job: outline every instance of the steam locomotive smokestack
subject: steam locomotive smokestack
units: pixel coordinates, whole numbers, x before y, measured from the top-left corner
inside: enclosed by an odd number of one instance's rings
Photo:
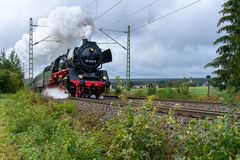
[[[82,41],[82,45],[86,44],[88,41],[87,39],[83,39]]]

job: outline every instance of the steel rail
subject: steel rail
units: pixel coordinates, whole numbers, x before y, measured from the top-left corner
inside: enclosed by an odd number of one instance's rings
[[[153,101],[167,102],[180,103],[187,103],[200,104],[219,105],[222,103],[216,102],[206,101],[202,101],[188,100],[172,99],[157,99]],[[148,98],[133,97],[128,97],[128,99],[137,100],[145,100]],[[116,99],[120,97],[117,96],[110,96],[106,95],[108,96],[105,95],[104,97],[109,98],[116,98]]]
[[[154,103],[153,101],[153,106],[156,106],[157,110],[157,112],[161,113],[168,114],[170,110],[173,110],[173,114],[177,115],[178,116],[182,116],[194,118],[203,119],[205,118],[212,119],[216,118],[218,116],[228,115],[232,115],[234,113],[223,111],[211,110],[195,108],[186,107],[182,107],[176,108],[176,106],[165,105],[158,103],[155,101]],[[126,102],[119,100],[121,99],[111,98],[103,99],[101,100],[95,99],[79,98],[75,98],[71,97],[68,99],[76,101],[82,101],[90,103],[94,103],[106,105],[117,105],[122,107],[126,106],[130,106],[137,107],[143,104],[143,102],[138,101],[134,101],[133,99]],[[238,118],[240,118],[240,113],[235,113]]]

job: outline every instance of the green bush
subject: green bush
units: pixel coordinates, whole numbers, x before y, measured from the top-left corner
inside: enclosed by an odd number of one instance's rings
[[[122,92],[124,88],[123,89],[123,84],[121,79],[120,76],[116,76],[115,79],[115,86],[113,87],[115,92],[115,94],[119,96]]]
[[[221,92],[219,95],[220,99],[219,99],[222,104],[226,105],[230,105],[234,106],[236,105],[240,106],[238,100],[237,102],[236,94],[235,89],[236,91],[235,87],[227,86],[226,90]]]
[[[148,96],[155,95],[156,95],[156,88],[154,87],[152,88],[148,88],[148,93],[147,94]]]
[[[30,90],[26,88],[25,88],[19,91],[17,91],[17,92],[13,97],[14,100],[18,102],[25,103],[23,104],[35,105],[35,104],[37,105],[42,104],[48,101],[44,100],[40,95],[39,97],[39,94]]]
[[[128,107],[123,110],[119,112],[119,118],[113,120],[108,122],[105,129],[106,130],[106,134],[110,135],[110,144],[107,151],[107,155],[109,159],[165,159],[169,157],[169,153],[173,151],[172,142],[168,138],[173,134],[165,132],[167,130],[163,130],[166,120],[159,116],[155,115],[155,108],[148,104],[152,104],[152,98],[150,98],[148,102],[142,107],[136,110],[134,108]]]
[[[146,97],[146,94],[144,89],[138,89],[134,91],[133,96],[136,97],[144,97],[142,98]]]
[[[176,90],[179,95],[182,95],[180,97],[183,99],[187,99],[191,98],[191,96],[189,90],[189,83],[185,82],[186,83],[183,83],[179,85],[176,86]]]
[[[179,97],[178,94],[175,89],[169,88],[165,89],[161,89],[157,90],[156,94],[159,99],[177,99]]]
[[[187,99],[191,98],[191,96],[189,92],[189,90],[184,87],[183,88],[179,87],[175,88],[168,88],[160,89],[156,91],[156,94],[159,99]]]
[[[209,159],[240,159],[240,134],[239,121],[233,119],[225,116],[226,117],[220,117],[213,121],[206,120],[200,121],[192,121],[184,131],[181,138],[183,142],[182,146],[179,148],[177,157],[181,157],[182,159],[186,159],[183,157],[188,157],[188,159],[204,159],[202,160]]]
[[[19,74],[19,73],[11,71],[7,69],[1,70],[0,68],[0,93],[14,93],[21,88],[22,84],[21,78]]]

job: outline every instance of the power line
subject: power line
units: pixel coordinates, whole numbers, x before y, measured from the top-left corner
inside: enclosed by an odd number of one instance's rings
[[[127,15],[112,23],[108,25],[101,27],[104,28],[110,26],[116,23],[118,23],[132,16],[133,15],[134,15],[143,10],[149,7],[155,3],[159,1],[160,0],[156,0],[146,5],[141,8],[134,11]]]
[[[149,5],[148,9],[149,7],[148,13],[149,11],[148,19],[149,23],[151,19],[151,14],[152,10],[151,12],[152,8],[152,4],[149,4]]]
[[[39,41],[34,43],[33,45],[36,45],[41,42],[46,40],[52,36],[50,35],[48,36],[43,39]]]
[[[103,29],[99,29],[99,30],[113,41],[123,48],[123,49],[127,50],[127,48],[121,44],[113,38],[108,34],[106,32],[105,33]],[[120,30],[119,32],[121,32]],[[127,31],[126,33],[128,33]],[[125,33],[125,32],[124,31],[124,33]]]
[[[94,0],[88,4],[87,7],[88,8],[94,4],[95,2],[96,4],[96,14],[95,12],[97,18],[98,6],[98,1],[96,0]]]
[[[101,45],[106,44],[104,45],[113,44],[118,44],[113,42],[108,43],[104,43],[100,42],[96,44]]]
[[[37,25],[32,24],[34,25],[31,26],[36,27],[49,27],[49,26]]]
[[[195,1],[185,6],[178,9],[167,14],[157,18],[149,22],[139,26],[132,30],[133,31],[135,31],[144,27],[147,25],[152,24],[150,23],[154,23],[154,22],[167,17],[178,12],[187,8],[195,4],[200,2],[202,0],[198,0],[196,1]]]
[[[106,29],[102,28],[98,30],[102,31],[101,30],[107,31],[114,32],[127,33],[127,31],[122,31],[118,30]]]
[[[119,35],[121,36],[114,37],[114,39],[118,39],[126,35],[125,33],[121,34]],[[113,40],[108,40],[108,41],[100,43],[101,44],[107,44],[111,42]],[[105,30],[105,29],[104,28],[104,30]]]
[[[147,25],[148,25],[154,22],[167,17],[178,12],[187,8],[201,1],[202,0],[199,0],[195,1],[185,6],[171,12],[167,14],[153,20],[149,22],[144,24],[137,27],[130,31],[133,32],[146,26]],[[119,36],[114,38],[114,39],[118,39],[124,36],[124,34],[122,34]],[[107,29],[103,29],[106,30],[113,31],[115,30]],[[110,41],[107,41],[103,43],[107,43]]]
[[[88,4],[87,7],[88,8],[95,2],[98,0],[94,0]]]
[[[123,0],[118,1],[115,5],[114,5],[110,8],[104,12],[99,16],[94,20],[96,21],[106,14],[114,8],[120,4]]]

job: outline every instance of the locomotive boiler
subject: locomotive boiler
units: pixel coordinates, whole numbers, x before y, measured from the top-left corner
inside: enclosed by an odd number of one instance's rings
[[[110,83],[107,72],[106,70],[101,70],[103,64],[108,63],[112,61],[112,57],[111,50],[109,49],[102,51],[96,43],[97,42],[91,42],[86,39],[84,39],[82,43],[81,47],[76,47],[72,50],[68,50],[67,53],[62,55],[57,58],[48,66],[43,70],[43,72],[33,79],[32,86],[34,89],[41,90],[48,87],[59,87],[72,96],[77,97],[91,97],[91,95],[95,95],[97,99],[101,95],[102,95],[106,88],[110,87]]]

